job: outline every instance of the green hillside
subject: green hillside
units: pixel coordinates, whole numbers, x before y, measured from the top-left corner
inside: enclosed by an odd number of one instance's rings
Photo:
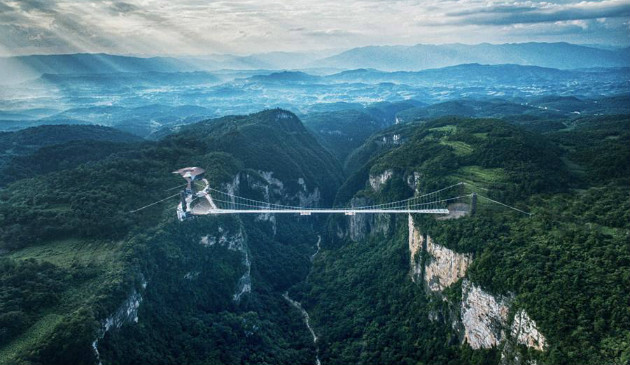
[[[541,135],[495,120],[445,118],[401,129],[397,127],[380,134],[401,133],[406,143],[380,148],[374,147],[375,137],[356,152],[365,163],[344,184],[337,197],[338,205],[358,197],[377,203],[408,198],[413,192],[403,181],[414,172],[420,173],[419,193],[432,191],[458,181],[469,183],[464,192],[476,191],[533,213],[529,216],[480,200],[478,215],[440,222],[427,214],[413,217],[420,230],[448,249],[473,256],[466,278],[491,293],[511,298],[512,310],[523,309],[534,319],[551,345],[543,352],[516,346],[520,359],[542,363],[625,363],[630,359],[628,325],[630,318],[627,285],[630,262],[626,256],[630,217],[628,157],[621,147],[630,144],[627,118],[610,116],[580,120],[565,130]],[[395,217],[384,235],[382,227],[356,241],[332,235],[328,239],[334,242],[316,260],[312,274],[294,296],[301,296],[322,338],[322,363],[501,363],[504,345],[487,350],[473,350],[467,345],[460,345],[462,338],[457,325],[462,298],[461,279],[440,294],[430,294],[422,284],[412,282],[410,278],[407,219]],[[378,191],[371,190],[367,177],[389,169],[394,171],[393,177]],[[343,219],[332,218],[336,223],[331,226],[344,227]]]
[[[503,120],[448,117],[393,125],[384,129],[373,110],[312,113],[307,127],[291,112],[275,109],[248,115],[223,117],[185,126],[157,141],[141,141],[107,128],[85,129],[70,127],[34,130],[5,137],[4,162],[0,209],[0,364],[119,364],[123,363],[242,364],[313,363],[317,357],[324,364],[497,364],[514,362],[548,364],[621,364],[630,361],[629,261],[627,240],[630,230],[630,151],[630,121],[626,115],[582,116],[530,123],[508,117]],[[462,275],[440,292],[430,291],[422,276],[437,258],[424,253],[411,257],[408,215],[309,216],[287,215],[210,215],[179,221],[174,210],[184,181],[172,171],[189,165],[204,168],[211,187],[254,199],[289,205],[345,206],[352,202],[375,204],[400,200],[455,184],[456,194],[478,193],[477,214],[446,220],[430,215],[413,215],[411,225],[450,255],[471,258]],[[490,330],[506,333],[498,345],[475,350],[463,333],[462,304],[470,282],[492,297],[510,304],[505,321]],[[547,342],[542,351],[517,343],[509,328],[520,309],[526,312]],[[283,294],[303,306],[318,339],[315,343],[302,314]],[[347,134],[326,140],[316,130],[340,127]],[[382,116],[400,112],[397,106],[381,105]],[[411,264],[416,258],[424,271],[413,278]],[[532,214],[524,214],[488,200],[491,199]],[[369,180],[386,175],[376,188]],[[15,153],[15,145],[33,146]],[[375,127],[368,134],[364,123]]]
[[[304,179],[307,191],[321,190],[321,204],[329,206],[342,174],[333,157],[319,145],[294,115],[280,109],[241,117],[233,117],[199,123],[161,141],[131,144],[106,158],[20,180],[0,191],[0,216],[4,217],[0,231],[0,249],[7,253],[2,256],[2,323],[8,327],[0,333],[0,363],[40,363],[149,362],[169,360],[183,363],[290,362],[302,363],[311,358],[314,351],[298,313],[288,317],[284,314],[290,307],[280,294],[307,275],[309,258],[316,240],[312,220],[307,222],[293,219],[260,220],[256,217],[203,218],[182,223],[175,220],[174,199],[133,214],[129,211],[173,194],[172,188],[184,185],[182,179],[170,173],[183,166],[196,165],[206,168],[212,185],[231,183],[237,174],[245,174],[245,185],[253,177],[257,184],[267,185],[253,168],[270,173],[285,185],[274,198],[288,205],[299,186],[298,179]],[[142,326],[124,326],[119,330],[107,331],[102,339],[104,319],[119,312],[121,304],[135,296],[143,302],[137,315]],[[203,236],[214,233],[239,234],[246,240],[235,251],[224,244],[207,247],[199,243]],[[252,292],[237,303],[232,298],[244,271],[244,254],[251,263]],[[55,147],[61,151],[74,148],[74,141]],[[180,347],[197,341],[194,352]],[[214,327],[199,338],[199,329]],[[98,359],[92,345],[96,339],[98,346]],[[244,186],[241,194],[255,194]],[[242,336],[243,331],[253,331],[252,336]],[[43,274],[48,281],[38,281]]]

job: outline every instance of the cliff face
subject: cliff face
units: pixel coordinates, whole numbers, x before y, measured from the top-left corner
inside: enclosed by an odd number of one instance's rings
[[[510,305],[512,301],[510,297],[493,295],[465,278],[467,270],[473,259],[471,254],[458,253],[435,242],[429,235],[423,234],[415,224],[413,218],[408,216],[408,245],[410,257],[410,279],[416,283],[420,278],[427,291],[436,295],[442,300],[449,301],[440,294],[447,288],[463,278],[461,303],[448,303],[451,308],[447,313],[430,312],[429,317],[433,322],[450,317],[450,325],[461,333],[462,342],[468,343],[473,349],[489,349],[494,347],[503,346],[501,354],[503,364],[518,363],[526,356],[520,353],[516,344],[523,345],[543,352],[547,346],[546,338],[538,329],[535,323],[523,309],[517,311],[511,324],[509,322]]]
[[[378,192],[381,188],[384,185],[392,178],[393,174],[393,170],[389,169],[382,172],[381,174],[377,175],[370,175],[369,178],[369,183],[371,187],[373,190]]]
[[[431,237],[427,235],[426,244],[426,251],[429,257],[425,269],[424,279],[427,286],[431,291],[440,292],[465,276],[468,267],[472,261],[472,255],[458,253],[434,242]]]
[[[408,244],[410,253],[410,257],[411,279],[415,282],[422,274],[422,267],[420,261],[420,254],[423,248],[424,240],[422,234],[415,227],[413,219],[410,214],[408,217],[408,227],[409,231]]]
[[[100,354],[98,348],[98,341],[104,337],[106,333],[112,329],[117,329],[128,323],[138,323],[138,309],[143,299],[142,295],[134,288],[131,293],[118,309],[104,320],[102,322],[96,339],[92,343],[92,347],[98,361],[99,365],[101,364]],[[147,282],[143,280],[142,283],[142,289],[146,289]]]
[[[241,227],[235,233],[218,226],[216,234],[210,234],[200,237],[199,244],[208,247],[216,245],[222,246],[232,251],[237,251],[241,253],[243,257],[243,264],[245,267],[245,271],[239,280],[233,298],[237,303],[243,295],[251,292],[251,264],[247,247],[245,235]],[[192,277],[195,273],[189,273]]]
[[[461,321],[464,327],[464,341],[468,343],[473,349],[478,349],[483,348],[488,349],[492,347],[498,346],[501,341],[505,339],[505,333],[504,329],[507,325],[509,306],[508,298],[494,296],[467,280],[462,283]]]
[[[472,255],[459,253],[438,244],[428,235],[423,235],[415,226],[412,216],[408,216],[408,222],[409,234],[408,243],[410,254],[411,277],[414,282],[421,276],[426,287],[433,292],[441,292],[446,288],[453,284],[465,276],[468,267],[472,261]],[[421,262],[422,255],[425,255],[424,266]]]
[[[517,343],[537,350],[542,351],[547,347],[546,339],[538,329],[535,323],[522,308],[515,316],[511,328],[510,333]]]
[[[337,236],[340,238],[347,237],[356,242],[360,241],[367,237],[370,234],[374,233],[387,234],[391,228],[393,219],[391,215],[387,214],[354,214],[356,215],[346,216],[344,223],[337,226]],[[363,206],[372,204],[371,200],[363,197],[356,197],[351,199],[350,206],[355,207]]]

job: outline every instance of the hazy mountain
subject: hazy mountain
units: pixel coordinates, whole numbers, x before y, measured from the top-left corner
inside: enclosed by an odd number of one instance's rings
[[[73,88],[97,87],[100,88],[127,87],[131,84],[137,86],[186,85],[216,84],[221,80],[210,73],[202,71],[186,72],[175,72],[145,71],[143,72],[114,72],[100,73],[78,74],[62,74],[46,73],[34,81],[38,83],[51,83],[58,87]]]
[[[302,82],[316,82],[320,80],[320,77],[308,74],[308,73],[293,71],[284,71],[282,72],[278,72],[267,75],[256,75],[250,78],[251,80],[261,82],[283,83]]]
[[[625,67],[613,68],[587,68],[568,70],[563,70],[554,68],[513,64],[485,64],[471,63],[416,71],[394,71],[390,72],[373,69],[361,69],[349,70],[327,76],[327,80],[335,82],[352,82],[375,83],[391,82],[404,83],[410,85],[424,85],[428,86],[455,82],[469,84],[477,83],[495,87],[498,83],[516,85],[523,83],[534,85],[541,83],[564,83],[568,81],[578,81],[615,80],[626,78],[630,73],[630,68]]]
[[[132,72],[141,72],[156,71],[161,72],[190,71],[196,68],[178,59],[167,57],[155,57],[147,58],[102,54],[60,54],[56,55],[37,55],[6,57],[0,58],[0,80],[7,82],[16,82],[38,77],[43,74],[76,74],[99,73]]]
[[[45,125],[25,129],[14,132],[0,132],[0,185],[4,183],[36,174],[40,171],[51,171],[51,169],[61,169],[76,165],[78,161],[83,162],[107,155],[123,144],[141,141],[140,138],[113,128],[91,125]],[[66,144],[62,149],[50,147],[56,147]],[[88,157],[92,154],[96,154],[96,157]],[[31,159],[24,157],[32,155]],[[68,143],[72,143],[71,147]]]
[[[442,67],[468,63],[532,65],[562,69],[601,67],[617,67],[630,66],[630,48],[610,49],[583,46],[566,43],[540,43],[490,44],[485,43],[474,45],[453,44],[441,45],[389,46],[371,46],[355,48],[336,54],[332,51],[312,52],[274,52],[244,56],[225,54],[200,57],[152,57],[148,58],[102,54],[69,54],[20,56],[0,58],[0,78],[5,84],[38,77],[43,74],[72,74],[134,72],[166,72],[231,69],[238,70],[266,70],[311,69],[318,74],[335,69],[373,68],[388,71],[417,70]]]
[[[225,54],[203,56],[201,57],[182,57],[183,60],[200,68],[208,70],[229,69],[274,69],[278,70],[283,69],[301,69],[313,67],[313,61],[319,59],[337,54],[339,51],[320,51],[318,52],[273,52],[254,54],[245,56]],[[316,65],[314,67],[320,67]]]
[[[627,49],[615,50],[607,50],[564,43],[530,43],[502,44],[496,45],[484,43],[476,45],[450,44],[444,45],[428,45],[420,44],[413,46],[372,46],[355,48],[316,62],[323,67],[335,67],[348,69],[365,68],[372,68],[389,71],[404,70],[417,70],[449,66],[466,63],[499,64],[510,63],[524,65],[533,65],[563,69],[598,67],[617,67],[630,65]]]

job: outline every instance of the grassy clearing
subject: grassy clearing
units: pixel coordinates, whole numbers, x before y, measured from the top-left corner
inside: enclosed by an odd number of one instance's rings
[[[586,169],[580,165],[570,160],[567,156],[563,156],[564,157],[561,157],[562,162],[563,162],[572,174],[582,177],[586,176]]]
[[[44,342],[52,333],[55,327],[63,320],[63,316],[58,314],[48,314],[39,319],[36,323],[20,336],[0,350],[0,364],[18,364],[18,355],[36,347],[40,343]]]
[[[452,134],[456,132],[457,131],[457,127],[454,125],[447,125],[445,126],[433,128],[430,128],[429,131],[442,132],[446,132],[450,134]]]
[[[105,265],[109,269],[120,265],[121,251],[121,244],[112,242],[102,241],[90,241],[75,239],[67,239],[29,247],[14,252],[9,255],[10,259],[23,260],[32,258],[43,261],[46,261],[61,267],[67,268],[74,264],[82,265],[99,266]]]
[[[100,289],[105,286],[116,285],[122,281],[121,277],[123,270],[123,254],[120,243],[101,241],[86,241],[75,239],[69,239],[49,243],[42,245],[28,247],[13,253],[8,257],[17,260],[35,259],[41,261],[46,261],[63,268],[70,268],[74,266],[88,267],[94,270],[94,276],[75,283],[68,288],[62,295],[63,310],[73,309],[93,299]]]
[[[482,139],[487,139],[488,137],[488,133],[484,132],[485,133],[473,133],[474,136]]]
[[[507,177],[506,176],[505,171],[501,168],[495,168],[489,169],[483,168],[479,166],[466,166],[458,169],[455,176],[462,181],[478,185],[482,187],[494,183],[505,181]]]
[[[454,153],[459,156],[463,156],[471,154],[474,150],[474,148],[468,144],[464,142],[458,141],[452,141],[444,140],[444,139],[440,141],[441,144],[449,146],[453,148],[454,149]]]
[[[66,289],[60,293],[61,298],[59,304],[46,309],[39,317],[36,322],[12,341],[0,349],[0,364],[16,364],[28,351],[38,347],[38,344],[46,342],[47,338],[51,336],[56,326],[66,319],[68,315],[83,307],[89,308],[98,300],[104,288],[120,285],[123,280],[123,256],[124,252],[122,244],[109,241],[90,241],[75,239],[67,239],[25,248],[11,253],[8,257],[15,260],[21,260],[34,259],[40,261],[45,261],[66,269],[72,274],[78,270],[86,275],[76,278],[68,275]]]

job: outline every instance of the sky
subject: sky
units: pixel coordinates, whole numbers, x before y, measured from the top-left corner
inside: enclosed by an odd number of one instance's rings
[[[446,1],[396,0],[238,0],[234,1],[160,0],[97,1],[81,0],[0,0],[0,56],[89,52],[138,55],[169,55],[248,54],[278,51],[296,52],[346,49],[360,46],[465,43],[569,42],[579,44],[599,44],[613,46],[630,46],[630,0],[578,1],[490,1],[470,0]]]

